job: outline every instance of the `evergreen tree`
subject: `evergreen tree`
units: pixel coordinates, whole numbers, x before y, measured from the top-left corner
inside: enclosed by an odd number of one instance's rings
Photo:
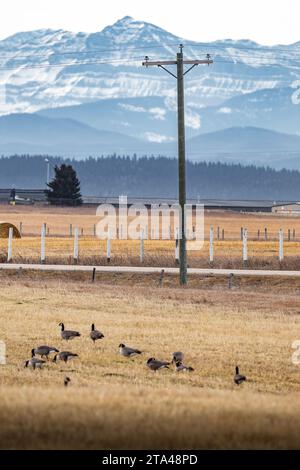
[[[77,206],[82,204],[82,201],[80,189],[80,183],[77,177],[76,172],[71,165],[62,164],[61,166],[55,166],[55,176],[53,180],[48,184],[49,190],[46,190],[48,201],[52,204],[59,204]]]

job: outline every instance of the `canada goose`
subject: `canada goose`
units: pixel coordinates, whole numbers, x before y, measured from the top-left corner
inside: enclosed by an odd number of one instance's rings
[[[172,363],[175,363],[176,365],[176,362],[183,362],[184,357],[184,353],[180,351],[176,351],[178,352],[174,352],[172,356]]]
[[[41,359],[35,358],[37,357],[32,357],[31,359],[26,361],[24,368],[31,367],[35,370],[37,368],[42,368],[46,361]]]
[[[70,330],[65,330],[64,323],[60,322],[59,325],[61,328],[61,335],[62,339],[69,340],[73,339],[74,337],[78,337],[82,335],[79,332]]]
[[[131,357],[135,355],[142,354],[140,353],[142,352],[137,349],[135,349],[128,347],[121,343],[119,346],[119,350],[120,354],[126,357]]]
[[[40,346],[31,350],[32,357],[35,357],[33,356],[38,355],[42,357],[46,357],[48,360],[48,355],[52,352],[60,352],[55,347],[51,347],[43,345],[44,346]]]
[[[64,380],[64,385],[66,388],[71,380],[69,377],[65,377]]]
[[[78,357],[78,354],[67,351],[62,351],[54,356],[53,360],[56,364],[57,360],[63,361],[66,363],[70,360],[75,357]]]
[[[178,361],[176,363],[176,371],[179,372],[181,371],[186,372],[190,372],[194,371],[194,368],[192,367],[185,366],[182,362]]]
[[[99,331],[95,329],[95,325],[94,322],[91,326],[90,337],[95,345],[95,341],[100,339],[104,338],[104,335]]]
[[[236,366],[236,372],[234,376],[234,380],[235,384],[239,385],[243,382],[247,380],[246,377],[246,376],[240,374],[239,372],[239,368],[240,367]]]
[[[158,370],[164,368],[169,368],[170,362],[156,360],[155,358],[149,358],[147,362],[147,366],[152,370],[156,372]]]

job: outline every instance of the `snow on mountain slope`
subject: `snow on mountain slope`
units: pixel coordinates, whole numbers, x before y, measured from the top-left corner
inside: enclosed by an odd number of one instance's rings
[[[300,74],[299,58],[300,50],[300,43],[278,48],[264,47],[250,41],[240,41],[224,40],[207,44],[185,41],[154,25],[126,17],[94,34],[76,33],[60,30],[40,30],[16,34],[0,42],[0,98],[0,114],[15,112],[32,112],[43,108],[73,105],[111,98],[118,98],[162,96],[172,100],[175,95],[175,79],[155,68],[145,70],[141,65],[144,56],[148,55],[153,59],[174,58],[180,42],[186,43],[184,53],[188,58],[204,57],[207,52],[211,53],[215,62],[212,67],[199,67],[186,77],[186,94],[195,109],[194,122],[199,122],[196,109],[205,104],[217,104],[234,96],[264,89],[270,89],[289,86]]]

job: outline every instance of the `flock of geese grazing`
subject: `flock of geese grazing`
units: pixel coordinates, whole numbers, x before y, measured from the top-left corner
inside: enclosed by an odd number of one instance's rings
[[[59,351],[57,348],[45,345],[44,345],[31,349],[31,359],[25,361],[25,367],[31,367],[34,369],[41,369],[46,362],[49,361],[49,356],[51,353],[55,353],[52,359],[53,362],[62,361],[66,363],[73,358],[78,356],[78,354],[67,351]],[[146,363],[147,367],[154,372],[166,368],[168,369],[170,365],[175,365],[175,370],[178,372],[193,372],[194,368],[190,366],[186,366],[183,362],[184,358],[184,353],[180,351],[177,351],[173,353],[171,361],[164,361],[158,360],[153,357],[149,358]],[[142,351],[129,347],[122,343],[119,346],[119,354],[127,358],[142,354]],[[66,341],[68,341],[81,336],[81,334],[77,331],[65,329],[64,323],[59,323],[61,330],[61,338]],[[95,328],[95,324],[93,322],[89,335],[94,344],[96,341],[104,338],[104,334]],[[238,385],[246,381],[246,376],[239,373],[239,368],[237,365],[236,368],[234,378],[234,383]],[[69,377],[64,377],[64,385],[67,387],[71,380]]]

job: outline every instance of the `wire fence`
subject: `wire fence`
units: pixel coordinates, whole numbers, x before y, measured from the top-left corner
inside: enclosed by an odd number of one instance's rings
[[[261,225],[254,228],[241,227],[237,228],[235,223],[231,228],[229,221],[226,226],[218,225],[214,225],[214,239],[220,241],[233,241],[242,240],[243,229],[247,228],[248,240],[257,241],[276,241],[278,238],[278,233],[279,227],[268,227]],[[83,219],[80,225],[80,216],[78,216],[78,223],[65,223],[61,222],[49,223],[44,222],[47,238],[73,238],[75,229],[78,229],[80,237],[97,237],[97,223],[86,223]],[[144,231],[144,238],[150,240],[158,240],[163,238],[167,238],[171,240],[176,238],[176,230],[179,228],[173,223],[164,228],[164,236],[161,223],[158,232],[156,228],[152,228],[151,225],[146,225]],[[31,222],[24,221],[15,223],[22,237],[39,237],[41,232],[41,226]],[[300,228],[292,225],[288,228],[284,227],[283,232],[284,240],[297,242],[300,241]],[[126,228],[121,225],[116,225],[116,239],[124,239]],[[197,226],[192,226],[187,232],[187,238],[191,239],[196,236]],[[204,231],[204,239],[208,241],[210,238],[210,226],[206,224]]]
[[[64,264],[77,264],[102,265],[110,263],[116,265],[137,265],[170,266],[177,265],[179,260],[178,237],[170,240],[152,239],[142,232],[137,240],[111,239],[113,238],[99,239],[94,226],[90,229],[90,234],[86,234],[78,227],[72,227],[72,234],[69,226],[64,235],[51,235],[47,224],[43,224],[38,235],[24,235],[19,239],[13,237],[13,229],[9,229],[9,239],[0,239],[0,262]],[[191,267],[219,266],[224,267],[279,267],[288,267],[292,269],[300,269],[300,242],[292,230],[288,233],[280,229],[277,233],[265,231],[261,234],[250,232],[245,228],[241,228],[239,235],[231,239],[225,237],[225,231],[218,227],[211,226],[203,242],[197,245],[187,244],[188,252],[188,262]],[[173,230],[169,234],[174,235]]]

